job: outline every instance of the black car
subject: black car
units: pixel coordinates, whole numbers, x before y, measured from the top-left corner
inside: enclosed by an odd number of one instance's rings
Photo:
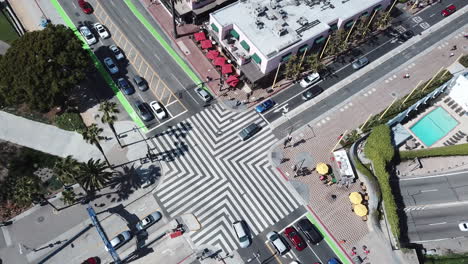
[[[298,229],[302,232],[309,242],[313,244],[318,244],[321,240],[322,242],[323,237],[317,230],[311,222],[307,219],[301,219],[297,224]]]
[[[130,95],[134,93],[135,91],[133,87],[129,85],[129,83],[123,78],[119,78],[117,81],[119,87],[125,95]]]
[[[153,119],[154,117],[149,107],[146,103],[138,101],[135,102],[135,107],[140,117],[145,121],[149,121]]]
[[[302,99],[305,100],[309,100],[317,96],[318,95],[323,92],[323,90],[322,88],[318,86],[315,86],[305,91],[302,95]]]
[[[414,34],[411,30],[407,30],[409,31],[406,31],[403,33],[399,35],[398,39],[403,42],[408,40],[409,39],[414,36]]]
[[[258,132],[261,128],[260,126],[255,123],[253,123],[248,126],[240,131],[239,136],[243,141],[247,140],[248,139]]]

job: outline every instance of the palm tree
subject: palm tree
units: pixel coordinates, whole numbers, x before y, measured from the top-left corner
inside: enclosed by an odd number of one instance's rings
[[[111,165],[108,160],[99,142],[101,140],[105,138],[99,134],[103,133],[103,129],[98,127],[96,124],[93,124],[81,132],[83,138],[87,143],[95,145],[100,151],[103,155],[109,167],[111,167]]]
[[[116,115],[113,114],[117,114],[120,112],[115,102],[104,101],[104,102],[100,104],[99,109],[103,114],[101,120],[102,123],[107,123],[112,131],[120,146],[121,147],[122,147],[121,143],[119,139],[114,126],[114,122],[118,119]]]
[[[72,204],[76,203],[76,195],[74,191],[72,190],[66,190],[62,191],[62,198],[60,198],[65,204],[70,205],[74,205]]]
[[[91,192],[95,192],[95,191],[100,189],[105,186],[106,183],[108,183],[113,174],[113,172],[105,170],[107,169],[106,163],[101,161],[100,159],[95,160],[91,158],[88,162],[85,163],[80,166],[80,178],[83,187]]]
[[[37,177],[31,176],[23,176],[16,180],[16,186],[13,192],[13,199],[15,203],[21,206],[26,206],[30,205],[33,201],[38,200],[38,193],[41,193],[41,185],[40,181]]]
[[[61,182],[66,185],[77,183],[80,183],[78,178],[79,174],[79,165],[78,161],[74,159],[71,155],[70,155],[65,158],[58,161],[54,164],[53,170],[56,175]]]

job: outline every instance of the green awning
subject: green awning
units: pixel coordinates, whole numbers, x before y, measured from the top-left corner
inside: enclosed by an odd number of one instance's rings
[[[217,26],[213,23],[212,22],[211,27],[213,30],[213,31],[218,32],[219,32],[219,30]]]
[[[325,37],[321,36],[321,37],[316,39],[315,42],[317,44],[319,44],[325,41]]]
[[[330,25],[330,30],[337,30],[338,28],[337,24],[336,23],[332,25]]]
[[[252,55],[252,59],[258,64],[261,64],[262,61],[260,57],[255,53]]]
[[[250,47],[244,40],[240,42],[240,44],[246,51],[250,51]]]
[[[304,52],[309,48],[308,45],[303,45],[303,46],[299,48],[298,53],[303,53]]]
[[[289,60],[292,55],[292,53],[287,53],[289,54],[284,55],[281,60],[281,62],[285,62]]]
[[[234,38],[239,39],[240,35],[239,37],[239,34],[233,29],[229,32]]]
[[[374,11],[377,11],[382,9],[382,6],[380,4],[374,8]]]
[[[348,21],[345,25],[346,28],[348,28],[352,26],[354,22],[355,21],[352,20]]]
[[[360,17],[367,16],[370,14],[367,12],[366,12],[362,14],[361,13]]]

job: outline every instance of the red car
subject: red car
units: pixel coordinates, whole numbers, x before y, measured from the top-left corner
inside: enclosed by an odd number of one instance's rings
[[[85,14],[90,14],[94,11],[93,10],[90,4],[84,0],[78,0],[78,3],[80,7]]]
[[[97,257],[93,257],[89,258],[82,263],[83,264],[98,264],[100,263],[100,259]]]
[[[446,17],[450,15],[456,11],[456,9],[455,5],[451,5],[447,7],[441,12],[442,16]]]
[[[285,229],[284,233],[286,237],[287,237],[298,251],[301,251],[306,248],[307,244],[304,241],[300,236],[294,227],[289,227]]]

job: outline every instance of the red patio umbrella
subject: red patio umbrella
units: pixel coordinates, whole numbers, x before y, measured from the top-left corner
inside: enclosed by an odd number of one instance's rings
[[[210,50],[206,55],[206,57],[212,60],[216,58],[220,53],[218,51],[214,50]]]
[[[230,64],[224,64],[226,65],[222,65],[222,71],[221,69],[222,74],[228,74],[233,72],[232,65]]]
[[[201,41],[206,40],[206,36],[204,32],[198,32],[194,34],[194,37],[196,41]]]
[[[202,49],[207,49],[212,47],[213,46],[211,41],[209,40],[203,40],[202,42],[201,40],[201,45]]]
[[[239,81],[238,78],[240,76],[236,75],[231,75],[226,79],[226,83],[230,84],[228,83],[236,81],[238,82]]]
[[[226,60],[226,58],[224,57],[218,57],[216,58],[215,58],[213,62],[215,64],[213,65],[220,66],[221,66],[225,64]]]

